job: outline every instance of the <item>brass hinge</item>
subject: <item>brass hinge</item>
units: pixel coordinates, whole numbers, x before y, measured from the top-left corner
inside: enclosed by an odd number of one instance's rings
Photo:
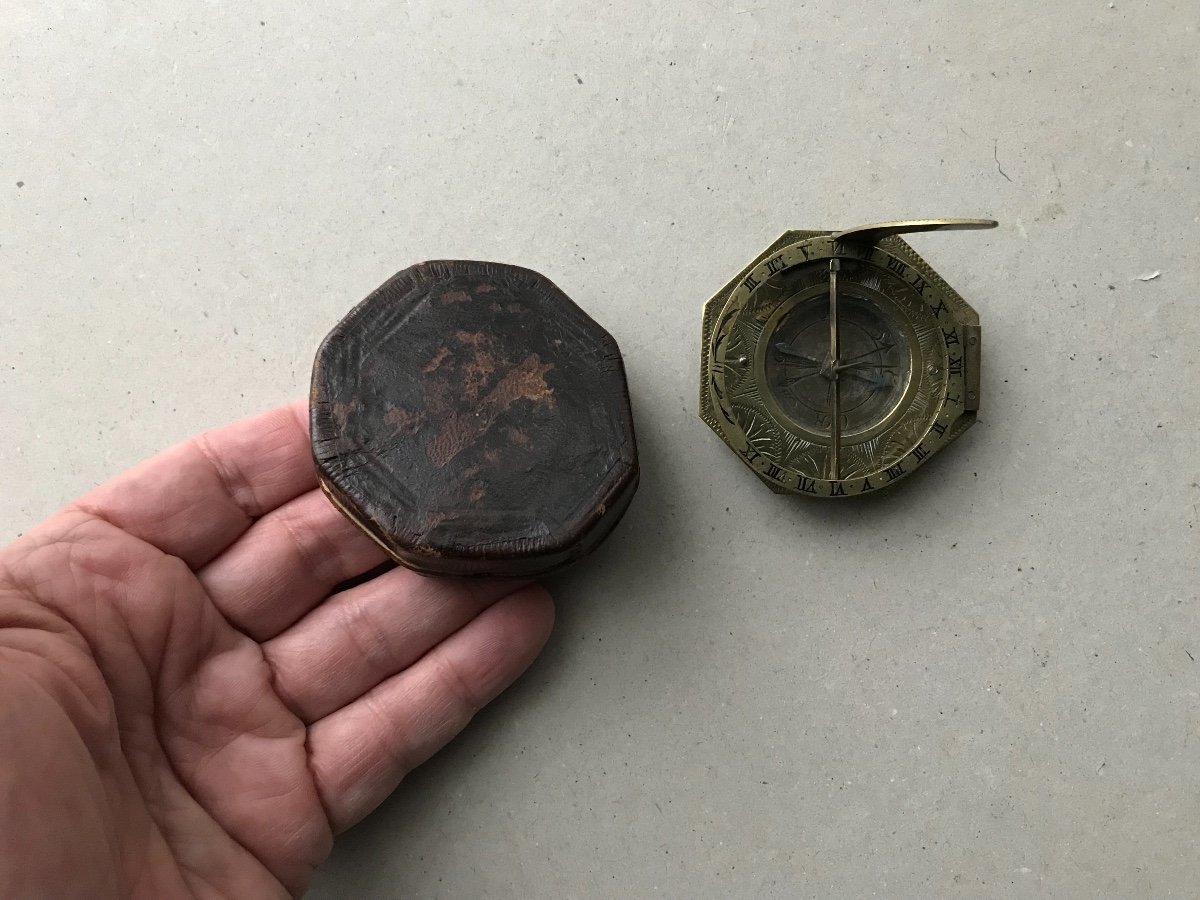
[[[964,400],[964,409],[968,411],[977,411],[980,406],[981,382],[981,328],[977,325],[962,325],[964,348],[964,369],[966,396]]]

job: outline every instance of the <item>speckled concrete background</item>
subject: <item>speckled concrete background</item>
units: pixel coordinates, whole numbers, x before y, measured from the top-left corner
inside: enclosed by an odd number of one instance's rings
[[[624,525],[589,564],[554,582],[561,613],[553,643],[528,676],[338,846],[313,897],[1194,897],[1200,828],[1200,460],[1200,7],[1183,0],[974,3],[715,2],[351,3],[60,4],[15,0],[0,20],[0,388],[3,533],[14,535],[83,489],[186,434],[303,394],[316,342],[351,305],[397,270],[426,257],[494,258],[546,273],[617,336],[628,359],[643,455],[643,487]],[[873,502],[830,506],[770,495],[694,415],[700,304],[785,227],[835,227],[895,217],[990,214],[1004,223],[995,233],[917,236],[912,242],[982,313],[986,351],[982,423],[915,477]]]

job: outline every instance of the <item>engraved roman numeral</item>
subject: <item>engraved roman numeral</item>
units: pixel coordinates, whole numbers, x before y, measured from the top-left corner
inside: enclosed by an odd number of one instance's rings
[[[760,285],[760,282],[754,278],[753,274],[749,274],[743,281],[742,284],[747,290],[752,291]]]
[[[948,371],[950,375],[963,375],[963,358],[950,356],[949,360]]]
[[[843,485],[839,482],[833,482],[831,485],[831,492],[830,496],[846,496],[846,492]]]
[[[936,317],[940,317],[943,313],[947,313],[948,309],[944,301],[945,300],[940,300],[938,306],[934,308],[933,312]]]
[[[923,277],[918,275],[911,283],[913,288],[923,295],[928,286],[928,284]]]
[[[943,336],[947,347],[954,345],[960,344],[959,335],[958,337],[957,329],[952,329],[948,331],[946,329],[942,329]]]
[[[780,467],[773,463],[770,463],[765,474],[770,478],[774,480],[780,480],[784,473],[784,472]]]
[[[931,426],[931,430],[935,432],[939,438],[944,436],[947,430],[947,426],[935,421]]]
[[[918,444],[916,448],[912,452],[912,454],[918,462],[923,460],[930,455],[929,451],[925,450],[922,444]]]
[[[801,492],[812,494],[817,494],[817,489],[816,482],[812,479],[801,476],[799,479],[798,488]]]
[[[869,477],[864,479],[864,482],[860,490],[860,494],[870,491],[875,490],[875,486],[871,484]]]
[[[905,471],[902,465],[898,464],[887,469],[886,473],[888,477],[889,483],[904,475]]]
[[[834,255],[839,256],[856,257],[865,260],[870,259],[874,252],[874,247],[871,243],[866,243],[855,241],[848,243],[840,242],[834,243]]]
[[[783,270],[784,267],[783,256],[778,256],[768,261],[767,265],[769,274],[773,275]]]
[[[906,273],[908,268],[906,264],[892,257],[888,257],[886,264],[887,268],[902,278]]]

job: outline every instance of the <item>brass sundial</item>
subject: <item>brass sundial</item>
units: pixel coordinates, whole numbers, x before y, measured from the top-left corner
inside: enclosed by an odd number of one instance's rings
[[[980,329],[978,314],[898,235],[912,232],[994,228],[997,222],[984,219],[949,219],[884,223],[840,231],[788,231],[707,302],[704,310],[700,409],[702,418],[773,491],[818,496],[853,496],[877,490],[904,477],[973,424],[980,404]]]

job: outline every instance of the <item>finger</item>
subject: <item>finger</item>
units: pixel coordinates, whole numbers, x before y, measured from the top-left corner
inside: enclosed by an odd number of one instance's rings
[[[104,484],[71,505],[99,517],[195,567],[209,561],[247,529],[253,520],[316,485],[304,400],[186,440]]]
[[[282,505],[253,524],[235,543],[197,573],[201,582],[227,619],[242,631],[260,641],[275,636],[321,602],[337,584],[377,566],[387,557],[383,550],[331,504],[319,490],[312,490]]]
[[[301,719],[310,723],[337,710],[417,661],[430,649],[455,632],[493,603],[525,586],[519,583],[490,580],[431,578],[400,568],[330,598],[293,626],[262,646],[278,692]]]
[[[309,730],[310,762],[318,790],[336,833],[353,825],[385,799],[406,774],[454,737],[483,705],[490,701],[528,667],[546,641],[553,623],[553,605],[543,589],[531,585],[497,602],[408,669],[381,684],[351,704],[313,724]]]

